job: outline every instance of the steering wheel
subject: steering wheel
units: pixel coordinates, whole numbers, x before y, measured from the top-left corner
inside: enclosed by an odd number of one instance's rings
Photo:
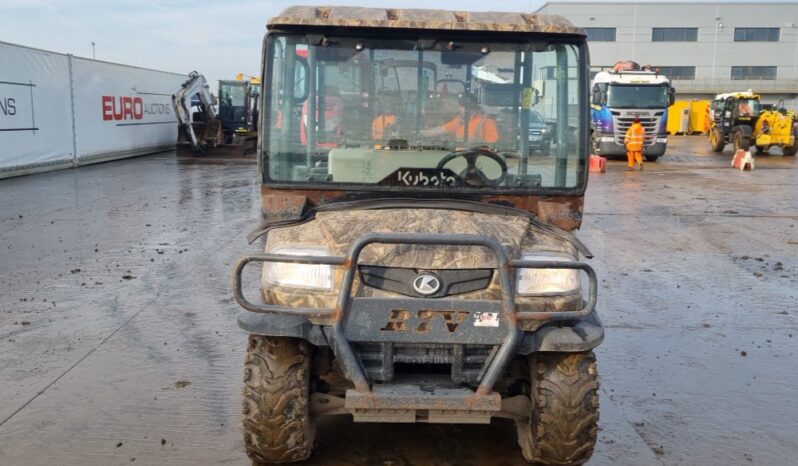
[[[475,147],[452,152],[442,158],[435,169],[443,169],[448,163],[457,158],[465,158],[467,165],[466,169],[458,175],[467,185],[475,187],[492,186],[501,186],[506,179],[508,167],[506,162],[502,156],[486,149]],[[482,156],[486,157],[498,163],[501,169],[501,175],[495,179],[490,179],[477,167],[476,163],[477,159]]]

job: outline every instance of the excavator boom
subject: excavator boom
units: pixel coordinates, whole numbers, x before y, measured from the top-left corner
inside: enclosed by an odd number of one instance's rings
[[[207,146],[214,147],[222,141],[221,126],[216,113],[215,106],[216,102],[203,75],[195,71],[190,73],[188,79],[182,84],[181,89],[171,96],[176,115],[181,128],[180,135],[185,137],[190,145],[193,152],[204,153]],[[203,108],[202,121],[194,121],[195,115],[192,111],[192,99],[196,94]]]

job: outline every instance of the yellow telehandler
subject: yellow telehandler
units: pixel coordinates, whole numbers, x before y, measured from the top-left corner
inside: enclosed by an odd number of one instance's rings
[[[794,156],[798,150],[798,145],[796,145],[796,125],[795,112],[787,111],[781,99],[778,104],[770,109],[761,112],[756,122],[754,130],[754,143],[758,153],[763,153],[768,151],[770,147],[775,146],[780,147],[785,155]]]
[[[709,138],[714,152],[722,152],[727,143],[733,143],[735,150],[749,150],[752,145],[756,148],[757,153],[764,153],[774,146],[780,147],[784,155],[793,156],[798,152],[796,137],[798,130],[794,112],[787,112],[782,99],[774,106],[764,109],[760,102],[760,96],[750,91],[718,94],[712,102]]]

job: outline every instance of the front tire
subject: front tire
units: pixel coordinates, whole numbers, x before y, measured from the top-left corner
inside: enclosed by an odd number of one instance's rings
[[[541,148],[541,154],[546,156],[550,156],[551,154],[551,142],[546,142]]]
[[[715,128],[710,131],[710,140],[711,146],[713,151],[717,153],[721,153],[726,145],[724,135],[719,129]]]
[[[573,466],[583,464],[589,460],[595,447],[598,429],[597,423],[599,415],[598,382],[595,356],[592,351],[578,353],[537,353],[529,356],[532,409],[529,421],[517,421],[518,441],[524,457],[528,462],[543,465]]]
[[[733,134],[733,140],[735,151],[740,150],[748,151],[751,145],[751,141],[750,137],[744,136],[741,131],[735,131]]]
[[[245,361],[243,417],[244,442],[247,453],[255,465],[304,461],[310,456],[315,436],[315,427],[309,411],[310,361],[310,347],[306,341],[292,338],[251,335]]]

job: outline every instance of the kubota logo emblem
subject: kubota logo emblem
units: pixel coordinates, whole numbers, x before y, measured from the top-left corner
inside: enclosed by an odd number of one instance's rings
[[[417,276],[412,283],[414,290],[419,294],[426,296],[436,294],[441,288],[441,282],[439,278],[431,274],[425,273]]]

